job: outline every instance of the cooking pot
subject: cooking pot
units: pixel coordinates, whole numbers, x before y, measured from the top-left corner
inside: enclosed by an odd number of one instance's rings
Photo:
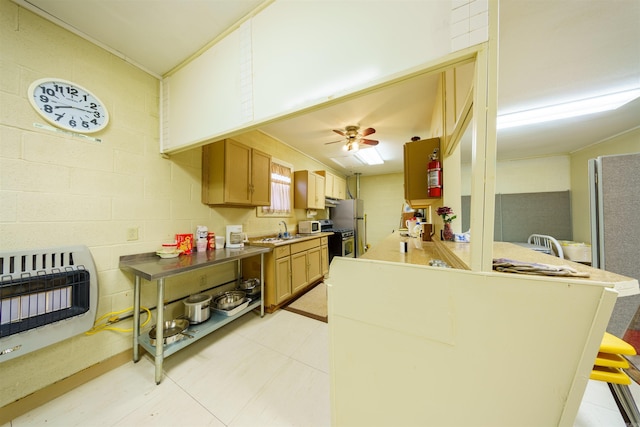
[[[212,298],[210,295],[204,294],[195,294],[183,301],[185,306],[185,316],[191,324],[196,324],[204,322],[208,320],[210,316],[210,302]]]
[[[173,320],[164,322],[163,333],[163,344],[165,345],[173,343],[179,340],[185,336],[190,338],[194,337],[185,333],[188,328],[190,322],[186,319],[175,319]],[[156,325],[149,332],[150,344],[155,347],[156,344]]]
[[[245,292],[247,296],[253,297],[261,292],[260,280],[257,278],[253,278],[243,281],[241,281],[238,285],[237,289]]]

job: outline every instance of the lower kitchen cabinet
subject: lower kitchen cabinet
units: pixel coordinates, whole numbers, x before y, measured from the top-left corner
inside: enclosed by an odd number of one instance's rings
[[[328,274],[329,270],[329,266],[328,243],[328,237],[323,237],[319,240],[321,240],[321,257],[322,275],[324,276]]]
[[[264,293],[272,294],[275,299],[272,304],[279,304],[289,299],[292,295],[291,282],[292,266],[290,254],[290,247],[288,245],[274,249],[274,259],[270,260],[271,256],[267,255],[266,269],[267,282],[273,282],[272,291]],[[271,271],[271,265],[273,265],[273,270]]]
[[[323,279],[328,272],[328,237],[320,237],[289,244],[276,246],[272,252],[265,254],[265,279],[264,288],[265,310],[272,312],[294,298],[310,286]]]

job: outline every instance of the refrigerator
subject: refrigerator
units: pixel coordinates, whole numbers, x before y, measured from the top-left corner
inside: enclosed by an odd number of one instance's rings
[[[640,280],[640,153],[604,156],[589,160],[588,166],[589,176],[592,259],[592,266]],[[639,329],[640,325],[630,325],[640,303],[640,295],[619,298],[607,330],[611,333],[621,338],[629,325],[632,329]]]
[[[358,258],[364,254],[366,245],[365,236],[364,207],[364,203],[362,199],[350,199],[346,200],[341,200],[332,210],[332,219],[334,224],[334,228],[353,229],[354,231],[355,257]]]

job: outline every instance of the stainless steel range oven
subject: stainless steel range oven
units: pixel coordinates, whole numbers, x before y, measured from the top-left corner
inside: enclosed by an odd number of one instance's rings
[[[334,256],[351,257],[355,257],[355,234],[353,229],[349,229],[333,228],[333,221],[328,219],[320,220],[321,224],[321,231],[326,232],[333,232],[334,234],[329,237],[329,263]]]

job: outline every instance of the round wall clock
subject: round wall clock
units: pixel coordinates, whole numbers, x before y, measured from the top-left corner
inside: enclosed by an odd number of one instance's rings
[[[109,120],[108,112],[104,104],[93,93],[79,85],[66,80],[51,78],[45,78],[34,81],[29,87],[28,96],[33,108],[46,120],[57,127],[79,133],[91,133],[99,131],[106,127]]]

